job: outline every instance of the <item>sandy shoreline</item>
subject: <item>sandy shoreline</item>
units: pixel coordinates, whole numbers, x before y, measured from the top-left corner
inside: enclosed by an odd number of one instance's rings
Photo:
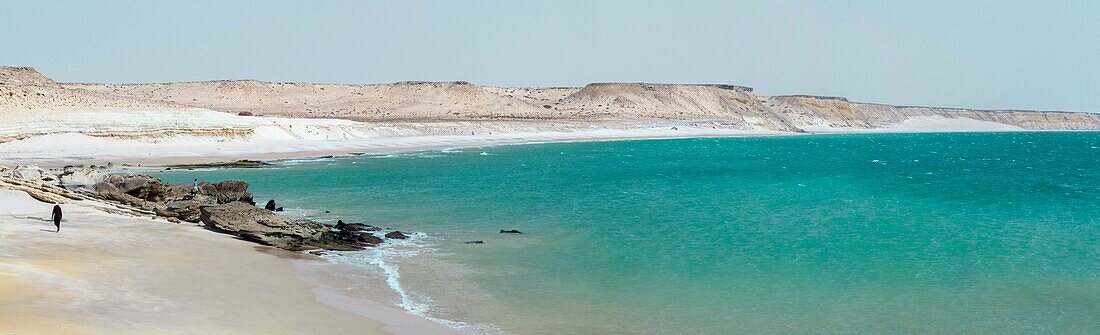
[[[102,213],[87,203],[65,204],[66,214],[61,233],[54,233],[47,217],[51,205],[39,202],[20,192],[0,188],[0,297],[0,333],[57,334],[193,334],[197,333],[334,334],[360,333],[373,334],[444,334],[457,332],[429,320],[406,313],[399,308],[382,303],[340,294],[325,286],[326,280],[302,270],[327,265],[326,261],[310,255],[263,247],[189,225],[172,224],[160,219]]]
[[[766,131],[748,131],[731,129],[691,128],[669,126],[632,129],[599,129],[564,131],[516,132],[488,132],[470,135],[432,135],[374,136],[338,140],[278,139],[217,139],[189,136],[155,139],[124,139],[97,137],[74,133],[46,135],[0,144],[0,165],[37,164],[44,167],[58,167],[66,165],[92,164],[103,165],[108,163],[149,166],[214,163],[243,159],[268,160],[301,158],[358,153],[379,154],[457,148],[483,147],[501,145],[536,143],[705,137],[760,136],[791,135],[789,133]]]

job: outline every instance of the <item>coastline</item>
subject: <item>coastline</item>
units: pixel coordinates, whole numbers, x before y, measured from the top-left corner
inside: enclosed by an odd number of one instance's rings
[[[244,160],[258,160],[265,161],[365,154],[386,154],[433,150],[545,143],[718,137],[784,136],[841,134],[972,132],[1078,131],[1074,130],[1029,130],[976,120],[951,120],[935,118],[925,118],[901,124],[872,129],[827,127],[811,128],[804,132],[791,132],[757,129],[746,130],[721,127],[718,123],[701,121],[684,123],[562,124],[516,124],[508,122],[413,124],[402,125],[357,123],[335,127],[310,128],[299,125],[299,134],[292,136],[253,134],[249,136],[209,136],[187,135],[132,137],[104,136],[75,132],[59,132],[0,143],[0,165],[16,165],[35,164],[45,167],[60,167],[68,165],[152,166],[216,164]],[[440,128],[463,128],[473,134],[441,134]],[[316,123],[349,121],[318,119],[309,122]],[[309,133],[317,138],[304,138],[300,133]]]
[[[353,332],[372,334],[448,334],[457,332],[432,321],[407,313],[396,307],[327,290],[321,283],[308,281],[301,271],[302,267],[321,266],[329,263],[315,256],[266,247],[214,233],[193,225],[173,224],[158,218],[128,216],[101,212],[94,203],[87,200],[63,205],[66,211],[61,233],[54,233],[44,213],[48,213],[50,204],[40,202],[19,191],[0,189],[0,240],[5,246],[0,255],[0,332],[47,334],[246,333],[293,334],[340,334]],[[295,306],[292,314],[286,306]]]
[[[89,228],[104,230],[113,226],[127,226],[126,234],[117,236],[105,231],[96,234],[97,239],[109,236],[123,241],[112,240],[112,248],[149,248],[155,246],[142,243],[135,234],[173,240],[158,246],[159,254],[187,254],[195,257],[170,257],[170,261],[188,264],[203,262],[192,250],[197,241],[207,248],[232,255],[205,272],[234,277],[241,271],[238,264],[250,264],[250,268],[269,278],[276,276],[279,282],[297,293],[280,301],[266,301],[267,313],[279,314],[279,305],[308,306],[309,321],[280,320],[280,322],[302,322],[310,325],[325,320],[325,326],[312,326],[306,331],[293,324],[272,325],[270,333],[342,333],[345,329],[368,330],[373,334],[444,334],[461,332],[401,308],[371,298],[347,293],[340,281],[348,279],[324,275],[322,268],[341,266],[315,256],[262,247],[207,231],[194,226],[170,224],[161,219],[150,219],[100,213],[86,203],[77,205],[81,210],[67,212],[67,221],[103,222]],[[72,255],[47,249],[48,257],[36,259],[29,269],[26,263],[0,262],[5,267],[0,286],[11,292],[46,292],[33,295],[4,295],[0,310],[8,316],[0,324],[10,324],[12,331],[40,333],[128,333],[130,324],[123,326],[104,320],[131,317],[137,312],[129,306],[149,303],[128,301],[135,292],[120,292],[101,287],[95,289],[96,293],[119,294],[115,297],[95,297],[117,307],[90,315],[79,309],[48,310],[34,302],[44,297],[68,306],[80,306],[80,294],[51,295],[56,288],[19,278],[41,274],[65,282],[104,283],[72,273],[59,273],[40,264],[68,263]],[[366,153],[384,153],[553,142],[600,141],[696,137],[763,136],[782,136],[795,134],[678,130],[665,130],[609,132],[605,130],[577,134],[567,133],[505,134],[474,136],[419,136],[392,139],[383,145],[332,148],[339,151],[289,151],[261,153],[262,146],[246,156],[203,156],[203,159],[222,161],[229,158],[270,159],[316,157],[326,154],[346,154],[350,148]],[[5,223],[0,231],[5,242],[40,243],[40,238],[24,239],[22,234],[36,233],[25,225],[46,221],[31,214],[47,213],[46,209],[35,209],[22,199],[0,209],[0,222]],[[252,296],[271,292],[261,285],[245,281],[228,283],[211,278],[206,282],[184,284],[195,291],[218,285],[250,286],[235,300],[253,304]],[[92,248],[92,254],[80,256],[106,259],[95,264],[117,262],[157,266],[166,260],[157,258],[127,258],[114,251]],[[207,307],[221,305],[225,296],[206,296],[206,300],[181,301],[176,297],[153,299],[175,308],[182,306]],[[153,311],[144,322],[167,328],[157,330],[193,330],[166,320],[156,313],[172,313],[174,319],[181,315],[155,306]],[[148,296],[178,294],[178,278],[159,278],[159,284],[142,293]],[[192,157],[143,157],[143,164],[165,164],[176,160],[197,161]],[[203,332],[237,331],[230,325],[213,322]],[[263,322],[275,322],[260,318],[241,332],[267,328]],[[5,258],[25,259],[27,255],[5,254]],[[118,268],[116,276],[137,275]],[[341,271],[365,271],[361,268],[344,267]],[[209,317],[198,312],[183,317]],[[385,277],[378,274],[365,274],[377,279]],[[375,284],[372,288],[385,289],[390,287]],[[193,271],[174,268],[186,275]],[[9,198],[14,191],[1,190]],[[852,134],[852,132],[806,134]],[[71,231],[65,230],[61,236],[71,236]],[[78,320],[72,323],[63,323],[57,320]],[[72,250],[75,246],[67,245],[61,249]],[[73,285],[50,283],[65,288]],[[14,311],[7,306],[21,306]],[[266,257],[258,262],[254,257]]]
[[[372,134],[333,140],[321,139],[283,139],[255,138],[216,138],[193,136],[176,136],[168,138],[133,139],[92,136],[80,133],[61,133],[39,136],[0,144],[0,165],[36,164],[45,167],[59,167],[67,165],[95,165],[164,166],[182,164],[209,164],[244,160],[274,160],[308,158],[333,155],[365,154],[383,154],[458,148],[484,147],[502,145],[561,142],[717,137],[794,135],[786,132],[716,128],[686,127],[677,123],[659,127],[650,125],[637,128],[598,127],[591,129],[574,129],[566,128],[547,130],[525,131],[504,127],[505,132],[476,129],[482,133],[469,135],[403,134]],[[372,125],[372,129],[382,126]]]

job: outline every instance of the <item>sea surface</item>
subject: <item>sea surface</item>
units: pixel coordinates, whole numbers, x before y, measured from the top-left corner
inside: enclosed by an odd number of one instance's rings
[[[244,179],[261,203],[273,197],[292,214],[332,223],[337,219],[369,223],[417,233],[413,239],[370,250],[326,255],[330,260],[365,267],[385,276],[395,304],[474,333],[560,334],[1100,334],[1100,132],[826,135],[539,144],[278,162],[276,168],[158,172],[169,181]],[[501,229],[519,229],[523,235],[499,234]]]

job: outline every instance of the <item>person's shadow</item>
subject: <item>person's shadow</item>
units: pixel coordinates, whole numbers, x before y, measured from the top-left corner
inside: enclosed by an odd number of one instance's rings
[[[44,217],[24,216],[14,216],[18,219],[47,222],[51,224],[53,223],[52,217]],[[56,229],[40,229],[40,231],[53,233],[56,232]],[[67,219],[62,218],[61,222],[67,222]]]

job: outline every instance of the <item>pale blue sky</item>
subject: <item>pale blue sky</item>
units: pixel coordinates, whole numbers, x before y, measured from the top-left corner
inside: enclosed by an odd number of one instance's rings
[[[690,83],[731,83],[755,87],[762,94],[810,94],[844,96],[854,100],[911,105],[1100,111],[1100,1],[929,1],[901,3],[896,1],[681,1],[472,1],[124,1],[88,3],[77,1],[6,1],[0,4],[0,30],[3,34],[0,64],[33,66],[59,81],[154,82],[249,78],[274,81],[376,83],[409,80],[464,80],[483,85],[518,86],[569,86],[612,81]]]

